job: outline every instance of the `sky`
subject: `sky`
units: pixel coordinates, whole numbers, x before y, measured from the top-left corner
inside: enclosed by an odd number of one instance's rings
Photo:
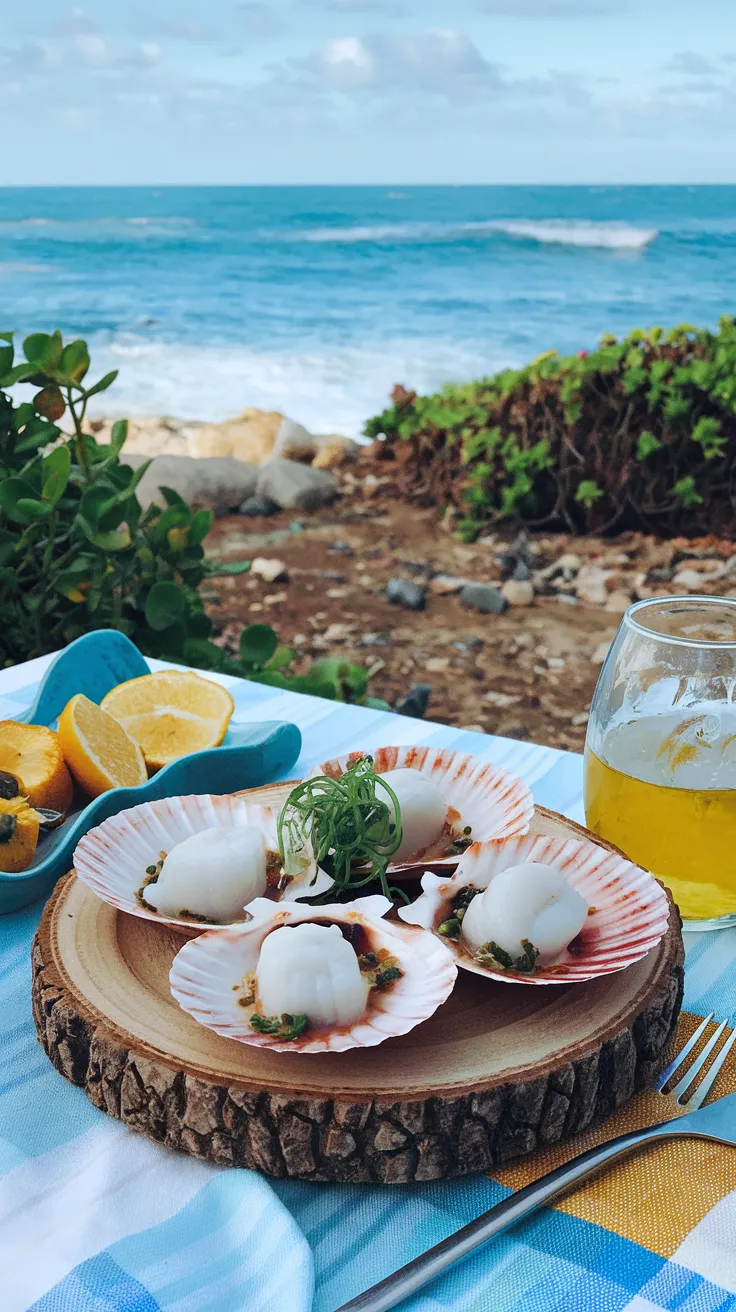
[[[85,0],[83,7],[52,0],[3,0],[0,33],[0,185],[99,184],[671,183],[736,182],[736,0],[363,0]]]

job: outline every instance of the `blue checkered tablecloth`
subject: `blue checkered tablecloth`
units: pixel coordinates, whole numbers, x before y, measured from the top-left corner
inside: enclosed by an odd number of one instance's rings
[[[29,947],[42,907],[38,905],[0,919],[0,1312],[251,1312],[333,1312],[339,1305],[440,1239],[509,1192],[486,1178],[406,1187],[345,1187],[267,1180],[247,1171],[212,1168],[152,1144],[101,1114],[52,1068],[37,1042],[31,1017]],[[667,1258],[598,1225],[557,1211],[544,1212],[491,1245],[405,1305],[405,1312],[659,1312],[711,1312],[736,1306],[736,1192],[723,1200]],[[354,748],[417,742],[469,751],[523,775],[539,803],[583,821],[581,759],[572,754],[284,692],[223,677],[235,699],[235,721],[292,720],[302,729],[304,754],[290,775],[301,775],[321,760]],[[689,939],[686,1006],[731,1016],[736,1009],[736,934],[728,932]],[[48,658],[0,672],[0,719],[10,718],[29,707]]]

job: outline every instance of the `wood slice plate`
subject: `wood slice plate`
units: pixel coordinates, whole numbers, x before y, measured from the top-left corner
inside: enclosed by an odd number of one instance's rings
[[[642,961],[617,974],[580,984],[539,988],[500,984],[460,970],[454,993],[435,1015],[407,1036],[386,1041],[378,1048],[320,1055],[278,1054],[221,1038],[182,1012],[169,993],[167,971],[184,937],[171,928],[115,911],[70,874],[58,885],[44,911],[33,948],[33,1015],[43,1048],[62,1075],[85,1090],[94,1105],[151,1138],[217,1164],[243,1166],[274,1175],[321,1181],[404,1183],[489,1171],[494,1165],[571,1136],[614,1111],[638,1089],[651,1083],[662,1067],[680,1010],[683,984],[683,949],[678,913],[673,907],[667,935]],[[568,837],[594,836],[554,813],[538,808],[531,831]],[[252,790],[253,797],[279,802],[292,785]]]

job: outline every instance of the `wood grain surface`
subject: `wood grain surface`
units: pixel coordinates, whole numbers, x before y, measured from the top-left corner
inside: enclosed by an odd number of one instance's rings
[[[664,1063],[682,1000],[683,952],[678,913],[673,907],[667,936],[645,959],[621,973],[581,984],[535,988],[497,983],[461,971],[453,994],[432,1018],[407,1035],[372,1049],[320,1055],[279,1054],[227,1040],[196,1024],[170,997],[167,971],[184,937],[170,928],[115,911],[70,874],[59,883],[43,914],[33,949],[33,1007],[39,1038],[55,1067],[104,1111],[154,1139],[212,1162],[250,1167],[274,1175],[326,1181],[401,1183],[470,1174],[567,1138],[611,1113],[638,1089],[652,1082]],[[542,833],[593,837],[571,822],[538,808],[532,830]],[[254,791],[277,802],[289,784]]]

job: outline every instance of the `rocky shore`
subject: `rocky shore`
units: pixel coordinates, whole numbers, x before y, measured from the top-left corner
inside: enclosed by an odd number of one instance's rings
[[[221,643],[254,620],[268,622],[304,659],[331,654],[363,663],[373,670],[372,691],[408,713],[422,713],[448,724],[581,750],[596,677],[625,608],[634,600],[666,594],[729,594],[736,584],[736,543],[715,538],[662,540],[631,532],[612,539],[489,532],[469,546],[456,540],[452,516],[406,506],[367,449],[334,434],[316,438],[283,416],[251,411],[224,425],[196,425],[170,419],[134,421],[126,453],[158,457],[141,484],[143,498],[156,496],[161,481],[197,504],[209,504],[219,517],[207,543],[209,551],[230,561],[251,559],[248,574],[213,580],[206,598]]]

